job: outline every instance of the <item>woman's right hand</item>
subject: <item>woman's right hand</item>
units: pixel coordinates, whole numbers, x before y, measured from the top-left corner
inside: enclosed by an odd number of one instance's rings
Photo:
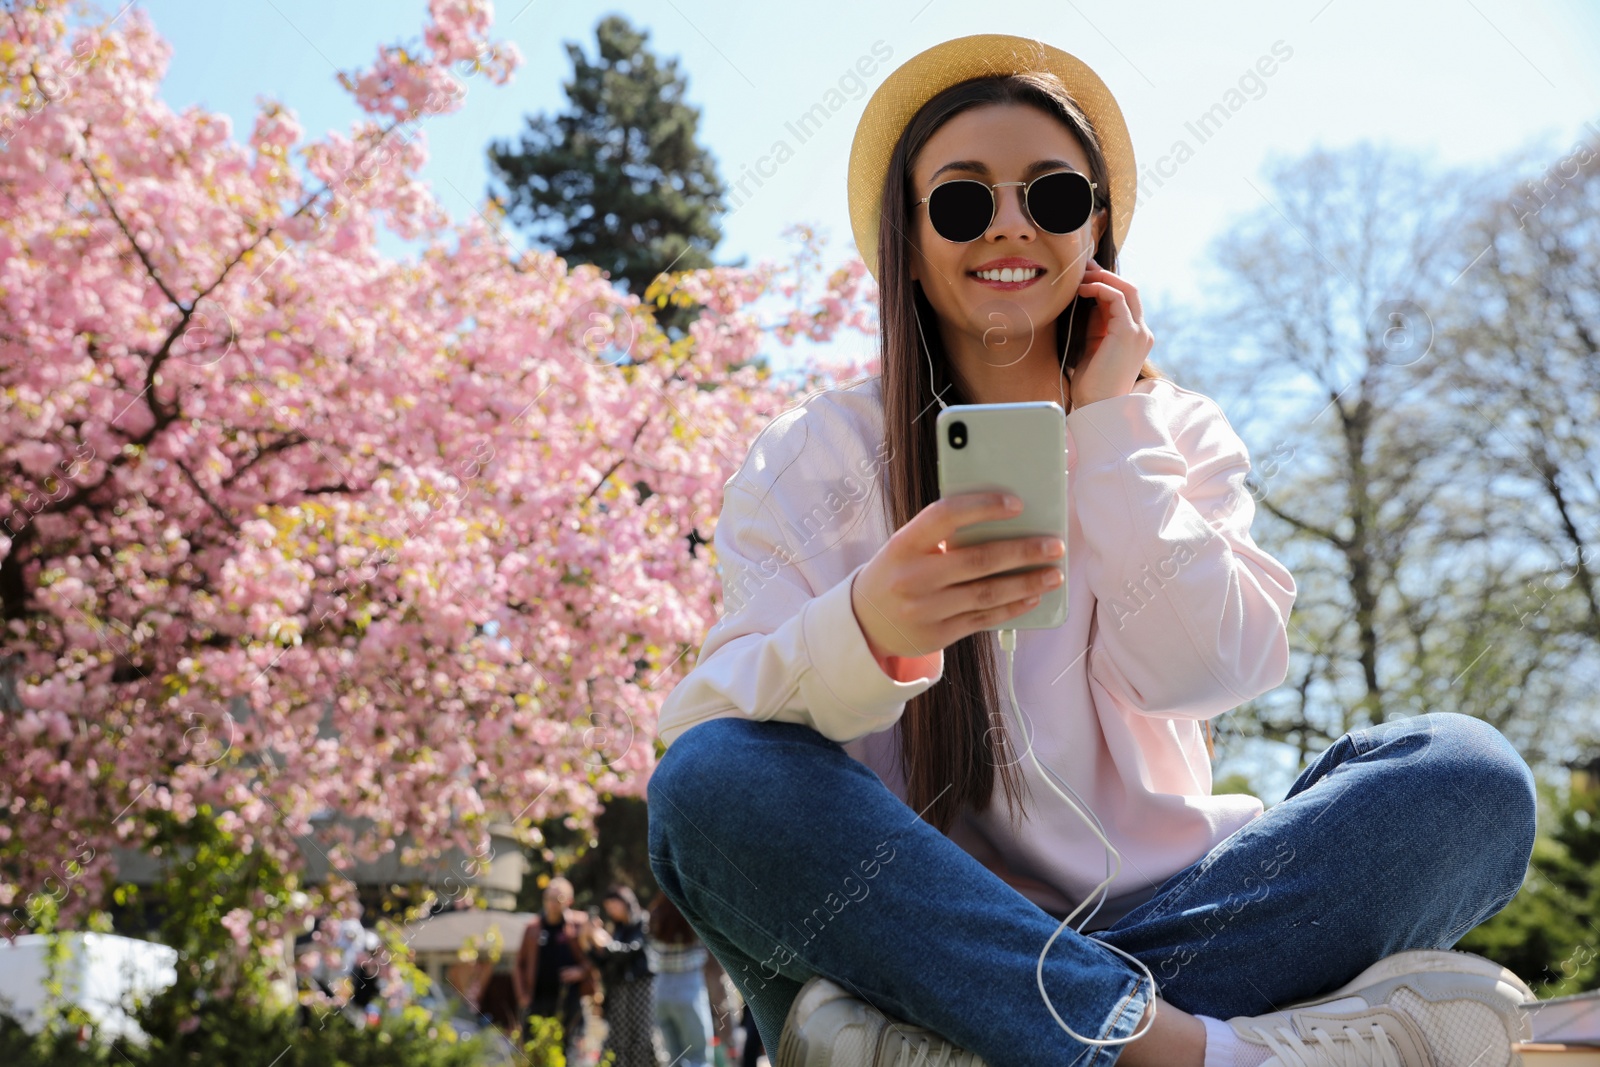
[[[1017,537],[957,549],[945,544],[961,526],[1012,517],[1022,510],[1005,506],[1006,493],[971,491],[932,502],[891,536],[854,578],[851,602],[858,622],[875,656],[925,657],[993,624],[1024,614],[1038,603],[1041,594],[1059,584],[1060,569],[1049,562],[1065,552],[1061,537]],[[994,575],[1032,563],[1041,565],[1021,574]]]

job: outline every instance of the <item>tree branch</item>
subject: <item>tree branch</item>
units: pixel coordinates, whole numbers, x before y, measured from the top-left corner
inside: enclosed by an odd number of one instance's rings
[[[237,535],[241,532],[239,525],[210,495],[200,484],[191,470],[181,461],[174,460],[175,465],[186,477],[199,496],[224,523]]]
[[[90,165],[87,159],[79,158],[81,163],[107,207],[109,212],[143,264],[152,279],[174,306],[183,309],[183,304],[167,285],[145,252],[134,238],[125,222],[101,184],[98,176]],[[87,126],[82,133],[87,143],[90,130]]]
[[[1331,531],[1316,525],[1294,517],[1273,504],[1269,498],[1262,496],[1258,501],[1266,510],[1298,530],[1311,534],[1337,547],[1342,551],[1348,551],[1353,543],[1348,540],[1339,537]]]

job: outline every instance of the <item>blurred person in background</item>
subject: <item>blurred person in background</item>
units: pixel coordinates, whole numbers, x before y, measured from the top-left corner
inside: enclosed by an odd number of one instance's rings
[[[613,1067],[657,1067],[653,1036],[653,978],[646,952],[646,925],[648,918],[631,887],[613,883],[600,902],[610,929],[603,923],[590,923],[580,943],[599,970],[604,991],[603,1016],[607,1025],[606,1041],[599,1055],[603,1063],[608,1050],[617,1051]]]
[[[715,1067],[719,1050],[724,1054],[724,1058],[731,1062],[737,1059],[737,1051],[744,1039],[744,1031],[739,1021],[746,1004],[735,984],[714,953],[707,950],[707,963],[703,970],[710,1001],[713,1024],[712,1062]]]
[[[575,895],[570,880],[557,876],[545,887],[542,914],[526,925],[513,974],[517,1004],[525,1022],[534,1016],[559,1018],[562,1029],[562,1042],[568,1064],[578,1062],[577,1052],[584,1029],[582,998],[594,994],[598,986],[598,971],[580,943],[590,922],[588,914],[572,908]],[[531,1026],[524,1025],[524,1042],[531,1036]]]
[[[709,954],[692,928],[669,898],[659,892],[651,903],[646,943],[652,970],[655,974],[655,1021],[661,1032],[669,1062],[687,1067],[706,1067],[708,1060],[707,1040],[712,1030],[711,1006],[704,970]]]

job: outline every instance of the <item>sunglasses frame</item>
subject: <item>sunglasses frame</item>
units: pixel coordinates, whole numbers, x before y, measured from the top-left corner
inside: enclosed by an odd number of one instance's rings
[[[1081,172],[1071,168],[1064,168],[1038,175],[1026,182],[1015,181],[1011,182],[985,183],[973,178],[952,178],[933,186],[928,195],[915,202],[915,207],[928,203],[941,188],[959,182],[964,182],[981,186],[987,189],[991,198],[991,215],[983,230],[976,237],[963,241],[953,240],[939,233],[937,226],[933,226],[935,233],[948,243],[965,244],[980,239],[993,224],[998,211],[998,199],[995,190],[1001,187],[1021,186],[1020,203],[1030,222],[1044,232],[1057,236],[1075,232],[1092,218],[1097,207],[1097,184]],[[1037,222],[1028,206],[1028,195],[1033,184],[1042,179],[1064,173],[1077,175],[1087,180],[1090,191],[1090,210],[1084,221],[1072,229],[1061,233],[1048,229]]]

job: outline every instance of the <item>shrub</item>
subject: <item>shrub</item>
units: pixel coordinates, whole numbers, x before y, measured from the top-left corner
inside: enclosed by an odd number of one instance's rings
[[[251,1007],[232,999],[214,999],[195,1006],[187,1022],[172,1026],[159,1020],[177,1018],[170,1005],[155,1013],[151,1004],[133,1013],[150,1038],[143,1045],[119,1038],[114,1043],[76,1009],[71,1009],[36,1035],[30,1035],[14,1019],[0,1014],[0,1063],[10,1067],[175,1067],[179,1065],[247,1067],[474,1067],[511,1062],[508,1043],[483,1035],[464,1036],[418,1007],[386,1016],[377,1026],[363,1027],[336,1013],[302,1026],[293,1010]],[[527,1047],[530,1067],[564,1067],[555,1034],[540,1032]]]

